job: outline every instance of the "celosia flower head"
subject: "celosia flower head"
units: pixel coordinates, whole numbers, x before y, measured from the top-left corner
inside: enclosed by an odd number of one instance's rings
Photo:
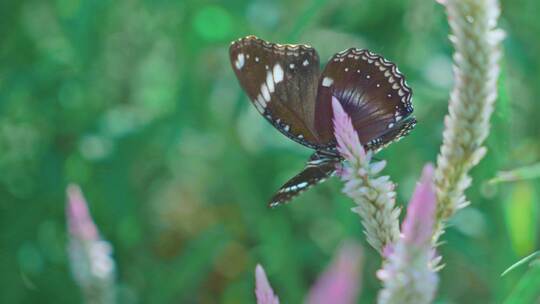
[[[320,277],[312,288],[307,298],[306,304],[326,304],[330,303],[341,304],[355,304],[358,297],[360,285],[360,278],[361,250],[359,246],[353,243],[346,243],[341,248],[330,265]]]
[[[80,189],[77,185],[72,184],[68,186],[67,191],[68,202],[66,208],[66,214],[69,231],[72,235],[84,240],[98,240],[98,231],[91,217],[85,200]]]
[[[275,295],[273,290],[268,280],[263,267],[259,264],[257,264],[255,271],[256,287],[255,291],[257,302],[259,304],[279,304],[279,298]]]
[[[395,207],[395,199],[394,184],[390,181],[388,176],[377,176],[385,166],[385,161],[371,162],[372,151],[365,151],[354,128],[350,118],[337,98],[333,96],[332,99],[334,131],[338,151],[346,161],[343,167],[338,171],[345,184],[343,191],[358,205],[351,210],[359,214],[365,230],[367,240],[380,254],[386,246],[395,242],[399,237],[399,223],[398,219],[400,210]]]
[[[407,213],[402,225],[402,232],[405,242],[409,243],[413,243],[417,246],[421,246],[431,241],[435,219],[436,205],[436,197],[433,186],[433,180],[434,170],[433,165],[428,164],[424,167],[421,179],[414,192],[413,196],[410,201],[407,209]]]

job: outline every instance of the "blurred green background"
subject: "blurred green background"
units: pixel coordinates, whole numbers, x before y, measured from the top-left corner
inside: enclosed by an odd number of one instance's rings
[[[373,303],[379,284],[374,274],[381,260],[365,242],[358,216],[349,211],[354,203],[340,192],[341,184],[336,178],[302,195],[290,205],[273,211],[266,208],[266,201],[285,180],[300,170],[311,151],[282,136],[260,117],[241,90],[228,61],[229,42],[251,33],[273,42],[312,44],[323,59],[348,47],[368,48],[397,63],[414,91],[415,114],[419,123],[410,136],[377,155],[389,162],[385,172],[398,184],[398,202],[405,205],[425,162],[436,160],[452,82],[451,49],[443,7],[431,0],[343,1],[308,0],[286,1],[141,1],[73,0],[35,1],[1,0],[0,9],[0,303],[79,303],[82,297],[70,274],[66,251],[65,188],[68,182],[80,183],[102,235],[113,244],[122,303],[253,303],[253,268],[258,261],[264,265],[272,283],[284,303],[298,303],[344,238],[355,238],[365,245],[365,262],[361,303]],[[502,270],[538,248],[538,180],[488,185],[487,181],[499,171],[539,162],[540,62],[540,2],[535,0],[505,1],[500,25],[507,33],[498,100],[488,141],[489,154],[473,172],[474,185],[467,193],[474,204],[456,215],[440,249],[447,265],[442,272],[437,303],[491,303],[504,301],[527,270],[524,266],[501,278]]]

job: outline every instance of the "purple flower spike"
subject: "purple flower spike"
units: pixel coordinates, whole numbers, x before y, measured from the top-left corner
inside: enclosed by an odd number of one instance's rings
[[[338,168],[338,174],[345,183],[343,191],[358,205],[351,210],[359,215],[366,233],[367,241],[381,254],[386,246],[394,243],[399,237],[399,209],[395,208],[395,186],[390,180],[388,176],[378,176],[385,166],[385,161],[371,162],[372,151],[366,151],[360,141],[349,116],[337,98],[332,96],[334,132],[337,143],[337,149],[341,156],[345,158],[346,162]]]
[[[279,304],[279,298],[275,295],[273,290],[268,280],[263,267],[259,264],[257,264],[255,271],[256,287],[255,292],[258,304]]]
[[[432,303],[438,283],[438,277],[435,269],[438,259],[434,255],[432,241],[436,212],[436,197],[433,182],[434,170],[432,165],[428,164],[424,168],[422,176],[409,203],[406,216],[402,226],[402,237],[394,244],[384,250],[385,261],[383,267],[376,273],[383,284],[383,289],[379,292],[378,303],[383,304],[399,303],[408,304],[425,304]]]
[[[78,186],[73,184],[68,186],[67,191],[67,198],[66,214],[69,237],[68,251],[72,273],[75,280],[79,286],[87,303],[116,303],[115,296],[116,289],[115,282],[115,264],[112,258],[112,247],[107,241],[102,239],[96,226],[90,214],[81,190]]]
[[[329,303],[342,304],[349,304],[356,303],[359,292],[360,280],[361,249],[357,244],[349,243],[343,246],[339,251],[333,261],[327,269],[319,278],[311,290],[307,298],[306,304],[325,304]]]
[[[82,240],[98,240],[99,237],[97,229],[91,217],[85,200],[78,185],[70,184],[67,189],[68,202],[66,210],[66,215],[70,234]]]
[[[421,179],[415,190],[407,209],[407,213],[404,221],[402,225],[402,231],[405,242],[413,244],[417,246],[422,246],[427,243],[431,242],[431,238],[433,233],[435,219],[436,205],[436,196],[434,190],[433,182],[434,168],[432,164],[428,164],[424,167]]]
[[[334,126],[334,131],[337,143],[338,150],[341,155],[348,160],[357,158],[361,161],[366,161],[366,153],[352,124],[350,116],[345,111],[337,98],[332,95],[332,103],[334,116],[333,120]]]

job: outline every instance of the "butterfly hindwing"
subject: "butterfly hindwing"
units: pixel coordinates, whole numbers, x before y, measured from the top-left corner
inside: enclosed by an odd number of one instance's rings
[[[416,119],[413,117],[409,117],[400,121],[396,125],[381,136],[369,142],[365,145],[366,149],[376,152],[384,148],[394,142],[399,140],[410,133],[416,124]]]
[[[350,116],[355,129],[366,148],[384,146],[395,139],[388,135],[398,135],[402,133],[394,131],[403,127],[403,121],[409,117],[413,110],[411,102],[412,91],[406,84],[404,78],[395,65],[382,57],[366,50],[354,49],[348,49],[333,56],[327,64],[320,78],[316,106],[316,129],[322,142],[333,141],[332,111],[331,102],[332,96],[336,97]]]
[[[305,45],[285,45],[270,43],[253,36],[248,36],[232,43],[230,49],[230,58],[233,69],[241,85],[258,111],[280,131],[288,137],[308,147],[315,148],[318,142],[314,126],[315,108],[315,102],[320,71],[318,54],[312,47]]]
[[[271,207],[276,207],[289,201],[312,186],[322,182],[331,176],[336,170],[336,165],[339,164],[340,160],[338,156],[321,154],[319,152],[315,152],[310,158],[303,170],[298,174],[285,183],[271,199],[269,205]]]

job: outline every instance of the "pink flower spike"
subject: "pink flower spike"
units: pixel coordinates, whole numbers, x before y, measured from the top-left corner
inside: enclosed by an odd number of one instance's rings
[[[420,246],[431,241],[434,227],[436,208],[436,195],[434,190],[433,181],[434,170],[433,165],[428,164],[424,167],[421,179],[415,190],[407,209],[407,213],[402,225],[402,231],[405,243],[413,244]]]
[[[337,98],[332,96],[334,135],[336,139],[338,152],[346,160],[338,170],[338,174],[345,183],[343,192],[353,199],[356,204],[352,211],[359,215],[365,230],[367,242],[381,254],[385,246],[393,243],[400,237],[399,226],[399,210],[395,206],[395,186],[390,180],[388,176],[377,176],[385,166],[385,161],[371,162],[372,151],[366,151],[362,145],[349,116]]]
[[[258,304],[279,304],[279,298],[275,295],[273,290],[268,280],[263,267],[259,264],[257,264],[255,271],[256,287],[255,292]]]
[[[70,184],[67,189],[67,194],[68,200],[66,208],[66,214],[69,230],[69,231],[73,236],[82,240],[86,240],[90,241],[99,239],[97,228],[90,215],[86,201],[79,186],[74,184]]]
[[[334,260],[323,274],[319,278],[312,288],[307,297],[306,303],[311,304],[325,304],[329,303],[342,304],[349,304],[356,303],[359,292],[360,283],[361,257],[361,250],[359,246],[354,243],[346,243],[337,253]]]
[[[86,303],[114,303],[116,295],[115,272],[115,263],[112,257],[112,245],[100,237],[98,229],[90,215],[87,204],[78,185],[70,184],[67,188],[66,218],[69,234],[69,242],[67,248],[73,277],[81,289]]]
[[[334,128],[334,132],[336,139],[339,153],[348,160],[352,162],[356,155],[362,162],[366,157],[366,153],[360,141],[357,133],[354,128],[350,116],[346,112],[337,98],[332,95],[332,104],[334,116],[333,120]]]
[[[390,246],[385,247],[385,260],[382,268],[376,273],[383,285],[383,289],[378,294],[378,304],[403,303],[425,304],[433,302],[438,283],[438,278],[435,268],[439,259],[435,256],[435,252],[432,246],[432,237],[434,228],[436,209],[436,197],[433,183],[434,169],[431,164],[427,164],[423,170],[422,176],[409,203],[406,216],[402,226],[402,237]]]

